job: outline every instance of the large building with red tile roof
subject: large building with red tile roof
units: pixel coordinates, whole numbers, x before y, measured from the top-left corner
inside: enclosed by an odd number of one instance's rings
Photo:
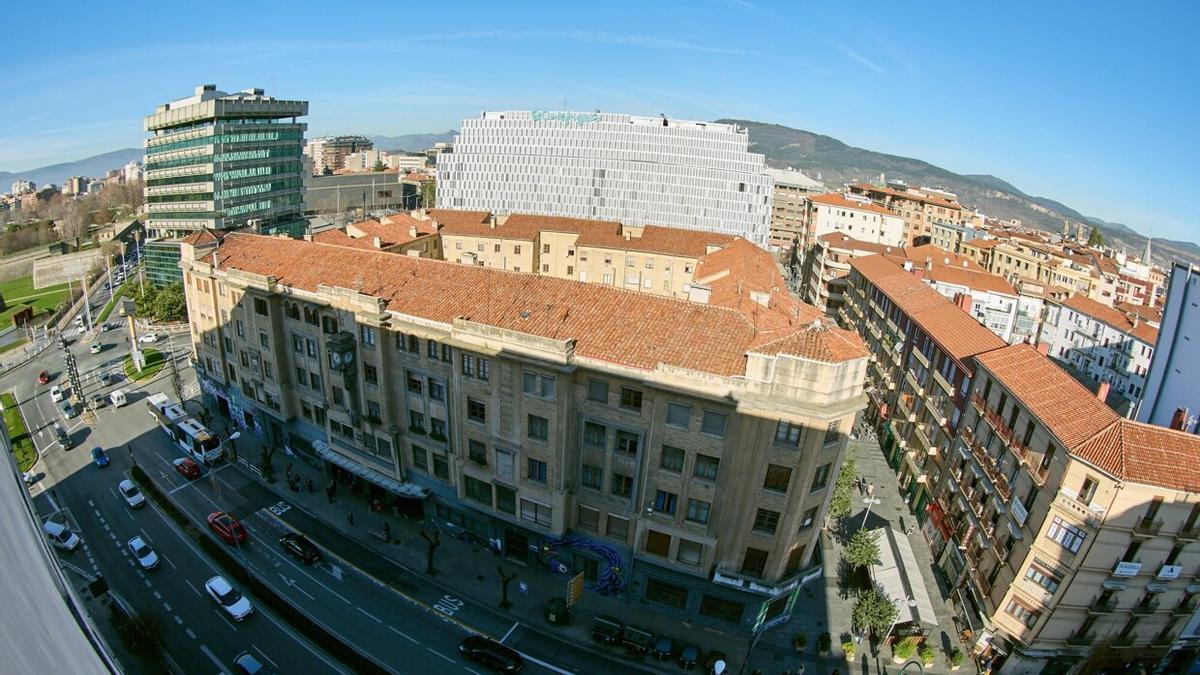
[[[974,655],[998,672],[1033,672],[1088,660],[1114,668],[1157,663],[1180,628],[1179,617],[1193,610],[1188,548],[1200,539],[1200,436],[1126,420],[1039,350],[1027,344],[1006,345],[948,301],[880,254],[853,261],[840,322],[857,330],[874,355],[868,374],[868,419],[878,427],[885,455],[898,472],[902,490],[938,567],[948,581]],[[1103,306],[1089,300],[1088,309],[1099,315]]]
[[[840,233],[858,240],[896,247],[904,246],[909,241],[905,236],[904,221],[900,216],[860,195],[832,192],[808,197],[807,227],[801,246],[807,251],[815,242],[816,238],[825,235]]]
[[[932,224],[936,222],[962,223],[963,219],[963,210],[956,197],[942,191],[889,185],[882,187],[865,183],[856,183],[849,186],[850,193],[864,196],[902,218],[904,224],[903,237],[905,244],[918,244],[927,242],[931,234]]]
[[[233,234],[202,251],[184,244],[184,275],[197,371],[203,387],[235,420],[306,456],[358,475],[384,500],[402,500],[419,514],[462,523],[519,556],[547,538],[580,537],[596,545],[558,553],[566,566],[580,565],[601,545],[623,561],[603,574],[639,600],[669,585],[688,609],[720,603],[721,618],[680,610],[694,625],[751,632],[767,608],[791,606],[820,559],[819,534],[855,416],[865,403],[862,386],[869,353],[860,338],[787,295],[765,251],[738,237],[701,261],[695,283],[703,303],[526,272],[400,255],[371,248]],[[431,214],[445,230],[454,219]]]

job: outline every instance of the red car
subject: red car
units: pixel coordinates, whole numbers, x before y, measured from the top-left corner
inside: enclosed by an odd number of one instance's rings
[[[214,512],[208,516],[207,521],[210,528],[217,536],[227,543],[232,544],[245,542],[248,537],[247,532],[238,520],[228,513],[222,512]]]
[[[48,384],[50,380],[50,376],[48,371],[41,371],[38,376],[37,380],[40,385]]]
[[[190,480],[200,477],[201,473],[200,467],[193,459],[187,458],[179,458],[172,462],[175,469],[178,473],[187,479]]]

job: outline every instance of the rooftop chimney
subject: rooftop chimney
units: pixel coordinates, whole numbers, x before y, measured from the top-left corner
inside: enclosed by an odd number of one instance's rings
[[[377,236],[372,237],[372,241],[374,248],[379,249],[381,248],[381,239]]]
[[[932,258],[927,256],[925,263],[925,269],[929,272],[932,268]]]
[[[489,215],[489,228],[494,230],[497,224],[495,213]]]
[[[905,260],[903,266],[904,270],[907,272],[911,272],[913,268],[912,262],[909,260]]]
[[[1103,402],[1106,401],[1110,388],[1110,383],[1106,382],[1101,382],[1098,387],[1096,394],[1098,399]]]
[[[967,293],[956,293],[954,303],[958,307],[969,314],[971,313],[973,306],[973,300],[971,295]]]
[[[409,230],[409,236],[415,238],[417,235],[416,225],[410,225]]]

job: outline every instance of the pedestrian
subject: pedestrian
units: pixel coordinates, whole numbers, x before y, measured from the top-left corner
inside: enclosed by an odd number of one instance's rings
[[[348,512],[347,515],[347,522],[349,526],[353,527],[354,525],[354,519],[353,512]]]
[[[306,478],[306,488],[309,493],[313,492],[313,481],[311,476]]]
[[[327,486],[326,491],[328,501],[331,505],[334,501],[333,490],[331,486]]]
[[[391,539],[390,522],[385,521],[383,525],[384,540],[390,541]]]

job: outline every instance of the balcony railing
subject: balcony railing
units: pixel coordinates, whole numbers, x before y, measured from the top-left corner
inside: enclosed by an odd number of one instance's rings
[[[1174,607],[1172,609],[1172,614],[1176,616],[1185,616],[1190,615],[1197,609],[1197,602],[1194,597],[1187,597]]]
[[[1160,519],[1154,519],[1147,517],[1143,517],[1133,526],[1133,532],[1135,536],[1152,537],[1157,535],[1161,529],[1164,522]]]
[[[1159,604],[1156,598],[1141,601],[1131,609],[1132,613],[1138,615],[1147,615],[1155,613],[1157,611]]]
[[[1181,527],[1175,534],[1176,538],[1189,541],[1194,541],[1200,538],[1200,521],[1189,526]]]
[[[979,463],[990,481],[995,487],[1004,501],[1008,501],[1011,496],[1011,489],[1007,480],[1001,472],[995,459],[990,456],[983,447],[974,437],[968,427],[963,427],[963,435],[969,446],[973,455]]]
[[[1076,633],[1067,638],[1066,643],[1073,646],[1090,645],[1095,642],[1095,632],[1091,631],[1084,633]]]
[[[982,397],[975,391],[971,395],[970,399],[980,413],[1005,443],[1023,461],[1029,462],[1031,452],[1027,445],[1020,441],[1013,430],[1001,419],[1000,415],[990,408]]]
[[[1112,646],[1124,647],[1131,646],[1137,638],[1136,633],[1130,631],[1129,633],[1117,636],[1112,639]]]
[[[1089,614],[1106,614],[1111,613],[1116,609],[1117,601],[1114,597],[1105,598],[1101,597],[1097,597],[1088,607]]]

